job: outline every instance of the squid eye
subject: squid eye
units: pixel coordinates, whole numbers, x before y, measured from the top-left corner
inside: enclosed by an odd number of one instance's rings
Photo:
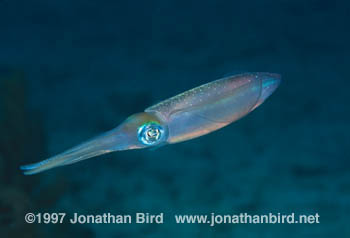
[[[164,135],[164,131],[163,127],[156,123],[152,122],[151,123],[147,123],[139,127],[138,132],[138,137],[139,141],[145,145],[154,145],[160,142],[162,139]]]

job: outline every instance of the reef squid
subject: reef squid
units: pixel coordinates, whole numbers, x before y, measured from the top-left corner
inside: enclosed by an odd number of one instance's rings
[[[197,87],[177,95],[145,109],[144,112],[134,114],[129,117],[117,127],[94,138],[57,155],[42,161],[20,167],[26,175],[35,174],[53,168],[71,164],[107,153],[118,151],[162,146],[168,144],[173,144],[185,141],[199,137],[224,127],[248,114],[264,102],[276,89],[279,85],[281,80],[279,74],[265,73],[245,73],[243,74],[235,75],[222,78]]]

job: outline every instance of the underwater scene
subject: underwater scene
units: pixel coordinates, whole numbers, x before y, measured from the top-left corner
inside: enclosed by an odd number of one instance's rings
[[[350,76],[349,72],[350,38],[350,4],[346,1],[309,0],[220,1],[170,0],[131,1],[0,0],[0,238],[83,237],[90,238],[177,237],[245,237],[249,238],[292,237],[342,238],[350,237]]]

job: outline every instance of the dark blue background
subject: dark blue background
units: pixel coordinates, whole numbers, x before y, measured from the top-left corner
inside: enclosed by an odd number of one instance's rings
[[[348,2],[319,0],[245,1],[68,1],[32,1],[0,0],[0,233],[5,237],[124,237],[349,237],[350,189],[349,160],[349,85],[349,20],[350,8]],[[41,160],[66,149],[115,126],[132,113],[141,111],[146,107],[183,91],[229,74],[255,71],[276,72],[282,75],[283,81],[279,89],[259,108],[243,119],[223,129],[192,141],[164,147],[154,151],[144,150],[119,152],[26,178],[18,169],[18,165]],[[135,212],[165,213],[165,223],[161,225],[25,225],[23,219],[25,212],[47,212],[98,214],[105,212],[131,214]],[[229,224],[212,227],[205,225],[175,225],[171,214],[211,213],[234,214],[241,212],[256,214],[277,213],[320,214],[320,224],[304,225],[267,225]]]

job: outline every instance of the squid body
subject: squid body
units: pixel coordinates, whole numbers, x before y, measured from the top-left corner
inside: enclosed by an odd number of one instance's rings
[[[280,75],[268,73],[247,73],[238,75],[226,77],[200,86],[163,101],[144,110],[144,112],[133,114],[117,127],[99,136],[70,149],[62,153],[37,163],[21,166],[22,169],[26,175],[35,174],[55,167],[67,165],[96,156],[115,151],[138,149],[176,143],[192,139],[209,133],[225,126],[243,117],[260,105],[273,93],[280,83]]]

